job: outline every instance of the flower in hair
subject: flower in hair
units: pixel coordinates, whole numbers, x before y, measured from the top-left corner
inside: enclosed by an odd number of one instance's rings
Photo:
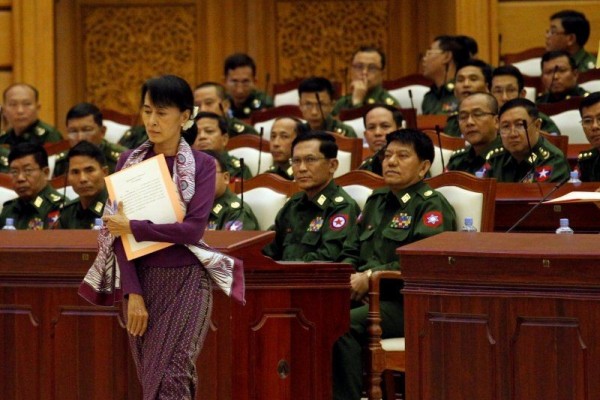
[[[195,119],[197,116],[199,112],[199,108],[198,106],[194,106],[192,114],[190,116],[189,120],[185,122],[182,126],[183,130],[187,130],[191,128],[195,121]]]

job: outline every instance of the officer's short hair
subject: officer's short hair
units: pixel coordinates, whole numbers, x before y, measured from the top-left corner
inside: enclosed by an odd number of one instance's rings
[[[360,52],[374,52],[378,53],[381,59],[381,69],[384,70],[386,65],[386,57],[384,52],[380,49],[374,46],[370,46],[367,45],[359,47],[359,49],[354,52],[352,56],[352,61],[356,55]]]
[[[46,151],[42,145],[26,142],[24,143],[20,143],[13,147],[10,152],[8,156],[8,161],[9,165],[15,160],[23,158],[27,156],[32,155],[34,159],[41,169],[48,166],[48,155]]]
[[[221,171],[224,172],[229,172],[227,168],[225,157],[224,153],[220,153],[213,150],[202,150],[203,153],[205,153],[215,159],[217,162]]]
[[[394,131],[386,135],[387,146],[394,140],[406,145],[412,145],[420,161],[429,160],[432,164],[435,156],[433,143],[429,136],[417,129],[406,128]]]
[[[208,81],[200,84],[195,87],[194,90],[195,91],[199,89],[203,89],[209,87],[214,87],[220,100],[226,100],[227,97],[225,87],[221,84],[216,82]]]
[[[491,113],[492,113],[497,116],[498,112],[498,103],[496,97],[489,93],[483,92],[477,92],[469,95],[461,101],[460,101],[459,105],[459,109],[460,111],[460,107],[465,100],[471,98],[475,96],[484,96],[487,102],[488,107]]]
[[[107,162],[106,158],[104,154],[100,149],[100,148],[92,143],[85,140],[83,140],[71,148],[67,154],[67,159],[70,161],[71,158],[77,156],[84,156],[89,157],[97,161],[101,167],[107,166]]]
[[[534,119],[539,119],[539,111],[536,106],[533,102],[525,98],[516,98],[508,101],[500,108],[499,113],[499,118],[507,111],[511,109],[521,107],[525,109],[530,117]]]
[[[297,136],[292,143],[292,154],[293,156],[294,149],[297,144],[305,141],[314,140],[320,141],[319,152],[323,154],[325,158],[329,159],[333,159],[337,158],[338,148],[335,139],[333,135],[324,131],[311,131],[304,134]]]
[[[99,108],[95,105],[91,103],[86,102],[82,102],[75,105],[69,109],[66,115],[66,123],[73,119],[77,119],[86,117],[92,115],[95,123],[101,127],[103,123],[103,116]]]
[[[329,95],[332,100],[334,99],[334,89],[332,84],[327,78],[321,77],[313,76],[303,80],[299,85],[298,89],[299,97],[304,93],[316,93],[326,91]]]
[[[572,70],[576,70],[577,66],[575,61],[571,55],[566,51],[562,50],[556,50],[554,51],[549,51],[543,54],[542,58],[541,59],[541,67],[543,71],[543,69],[544,63],[548,62],[554,59],[562,57],[567,57],[569,63]]]
[[[470,59],[462,64],[461,66],[456,68],[456,75],[458,75],[459,70],[469,66],[475,67],[479,69],[484,77],[485,82],[488,89],[488,91],[491,87],[492,75],[492,67],[484,61],[477,59]]]
[[[471,58],[469,50],[465,45],[464,41],[460,40],[456,36],[444,35],[440,35],[433,40],[439,42],[439,48],[444,51],[449,51],[452,53],[452,57],[457,69],[461,68],[463,64]]]
[[[199,121],[200,119],[207,118],[216,120],[218,123],[218,127],[221,132],[221,134],[228,134],[227,126],[227,122],[225,118],[215,113],[211,112],[199,112],[196,118],[196,121]]]
[[[492,75],[492,79],[497,76],[512,76],[516,78],[519,92],[523,91],[524,85],[524,80],[523,76],[521,72],[518,68],[513,65],[504,65],[498,67],[493,70]]]
[[[556,19],[560,19],[564,30],[566,34],[575,34],[578,45],[582,48],[587,42],[590,35],[590,25],[584,14],[573,10],[564,10],[553,14],[550,18],[550,20]]]
[[[306,126],[302,120],[296,117],[292,116],[282,116],[280,117],[276,117],[273,122],[273,124],[279,120],[285,119],[289,119],[294,121],[295,123],[294,129],[296,136],[303,134],[308,132]]]
[[[582,115],[584,107],[585,108],[587,108],[592,106],[598,103],[600,103],[600,92],[594,92],[592,93],[591,93],[587,96],[583,98],[580,104],[579,109],[580,115]]]
[[[392,113],[392,117],[397,127],[400,128],[404,122],[404,118],[402,113],[399,108],[395,107],[395,106],[382,103],[375,103],[377,104],[370,105],[367,109],[363,116],[363,124],[366,128],[367,123],[366,121],[366,117],[373,109],[380,108],[384,108]]]
[[[224,75],[227,76],[228,72],[235,69],[242,67],[246,67],[246,66],[251,68],[253,77],[255,77],[256,73],[256,65],[253,59],[248,55],[244,53],[236,53],[229,56],[225,59],[224,66]]]
[[[6,101],[6,96],[9,91],[13,88],[20,86],[26,87],[30,89],[34,92],[34,96],[36,103],[39,101],[39,91],[33,86],[29,84],[25,83],[14,83],[9,86],[4,90],[3,95],[3,100]]]

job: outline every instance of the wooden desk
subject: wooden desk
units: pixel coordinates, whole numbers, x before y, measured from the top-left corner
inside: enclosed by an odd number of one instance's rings
[[[406,398],[413,400],[440,399],[516,400],[535,399],[595,399],[600,397],[600,263],[599,235],[580,235],[477,233],[446,232],[399,249],[405,282],[404,288],[407,356]]]
[[[129,353],[128,343],[119,308],[92,307],[79,297],[75,291],[96,254],[96,233],[92,231],[0,231],[0,352],[2,363],[0,374],[0,398],[4,400],[57,399],[141,399],[141,392]],[[348,279],[351,269],[348,265],[329,263],[277,263],[260,255],[260,249],[271,240],[273,232],[208,232],[205,240],[214,247],[245,260],[247,305],[243,307],[215,290],[211,328],[197,365],[199,372],[199,399],[286,399],[297,398],[331,399],[331,349],[335,340],[347,331],[349,324]]]

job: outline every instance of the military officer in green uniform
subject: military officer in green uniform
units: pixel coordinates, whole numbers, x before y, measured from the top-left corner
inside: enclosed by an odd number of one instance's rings
[[[15,227],[19,229],[25,229],[36,230],[47,229],[55,223],[59,216],[64,199],[60,194],[49,185],[47,177],[49,173],[47,153],[41,145],[30,143],[19,143],[13,147],[9,155],[9,170],[13,183],[13,188],[17,194],[17,198],[4,203],[0,217],[0,226],[4,226],[7,218],[13,218]]]
[[[593,148],[579,153],[578,160],[578,170],[580,174],[580,179],[585,182],[600,182],[600,92],[594,92],[584,99],[582,101],[579,108],[582,120],[582,126],[588,140]]]
[[[358,169],[369,171],[382,176],[382,166],[383,154],[386,144],[386,135],[401,128],[404,120],[403,116],[398,108],[385,104],[375,104],[367,110],[363,117],[363,121],[365,128],[364,136],[370,151],[374,154],[364,159]]]
[[[107,163],[109,173],[114,173],[120,154],[127,148],[109,142],[104,139],[106,131],[106,127],[103,124],[102,112],[94,105],[90,103],[79,103],[71,108],[67,113],[66,119],[67,133],[68,140],[73,147],[83,140],[87,141],[98,147],[104,155]],[[68,169],[68,152],[64,151],[57,155],[54,171],[54,176],[60,176],[66,173]]]
[[[555,103],[574,97],[581,96],[586,96],[590,94],[577,84],[578,72],[573,58],[566,51],[551,51],[544,54],[541,61],[542,69],[542,76],[541,78],[545,91],[536,98],[536,104]]]
[[[564,10],[553,14],[550,18],[550,24],[549,28],[546,32],[546,51],[565,51],[573,57],[579,72],[584,72],[588,70],[596,68],[596,57],[585,51],[584,47],[588,40],[590,35],[590,24],[585,15],[577,11],[571,10]]]
[[[215,82],[205,82],[194,88],[194,98],[195,106],[198,106],[200,112],[212,112],[225,118],[227,122],[227,134],[231,137],[243,134],[258,134],[254,127],[248,124],[235,117],[230,116],[231,108],[230,100],[227,98],[224,86]]]
[[[276,233],[274,241],[263,249],[264,254],[276,260],[289,261],[335,261],[341,252],[344,242],[360,211],[355,201],[340,187],[333,180],[333,175],[338,166],[337,147],[333,136],[323,131],[312,131],[295,139],[292,146],[292,165],[296,182],[302,190],[291,197],[277,215],[274,228]]]
[[[337,116],[341,110],[346,109],[358,108],[366,105],[378,103],[399,106],[399,102],[382,87],[383,73],[386,63],[386,58],[384,53],[380,50],[374,47],[368,46],[363,46],[358,49],[352,57],[351,72],[350,94],[344,96],[337,101],[332,111],[332,115]]]
[[[274,122],[271,129],[270,140],[270,152],[273,158],[273,165],[266,172],[276,174],[288,180],[293,180],[293,169],[291,163],[291,151],[292,143],[296,137],[304,131],[305,127],[302,121],[294,117],[277,117]]]
[[[467,147],[455,151],[450,158],[446,167],[447,170],[453,170],[462,171],[474,174],[479,171],[485,174],[485,169],[486,157],[489,153],[493,154],[493,150],[502,147],[501,141],[497,134],[498,126],[498,105],[495,97],[488,93],[481,92],[472,94],[463,99],[459,106],[458,119],[460,126],[460,131],[462,135],[469,144]]]
[[[95,220],[102,217],[105,204],[108,197],[104,179],[108,172],[107,161],[102,151],[96,146],[86,140],[82,140],[69,150],[67,158],[68,170],[68,182],[79,196],[78,198],[68,201],[63,209],[56,225],[57,229],[90,229],[94,227]]]
[[[524,86],[524,79],[520,70],[512,65],[505,65],[495,68],[492,74],[492,79],[491,92],[496,98],[499,109],[506,101],[519,97],[526,98],[526,90]],[[544,132],[555,135],[560,135],[561,133],[559,129],[549,116],[539,111],[539,116],[542,122],[541,129]]]
[[[10,151],[7,147],[1,147],[0,145],[0,173],[7,173],[9,170],[8,156]]]
[[[216,183],[215,198],[206,229],[207,230],[228,230],[232,231],[247,230],[259,230],[259,224],[250,206],[245,203],[243,205],[240,198],[229,190],[230,177],[226,167],[223,155],[210,150],[203,151],[215,158],[216,166]]]
[[[39,120],[39,112],[40,108],[39,99],[39,95],[37,89],[30,85],[22,83],[18,83],[10,86],[4,91],[3,100],[4,102],[2,111],[10,127],[7,131],[0,134],[0,145],[7,145],[12,147],[19,143],[29,142],[42,145],[45,143],[58,142],[63,140],[63,136],[57,129],[46,123]]]
[[[334,119],[331,115],[333,105],[334,87],[328,79],[321,77],[311,77],[302,81],[298,87],[299,97],[299,106],[304,118],[306,121],[305,126],[307,130],[316,130],[332,132],[344,136],[355,138],[358,137],[352,127]]]
[[[234,118],[245,120],[250,118],[251,114],[255,111],[267,108],[273,107],[273,99],[265,93],[256,89],[256,65],[253,59],[249,55],[242,53],[235,53],[226,58],[224,65],[224,69],[225,85],[228,93],[231,106],[231,113]]]
[[[486,171],[486,176],[493,177],[500,182],[561,182],[569,178],[570,169],[563,153],[539,134],[541,123],[534,103],[524,98],[518,98],[508,101],[499,111],[499,130],[504,147],[494,150],[494,154],[488,154],[487,161],[490,169]]]
[[[338,261],[351,263],[357,271],[350,278],[352,306],[350,317],[350,331],[337,340],[333,349],[333,400],[361,399],[362,388],[363,347],[367,344],[367,320],[368,306],[363,301],[368,292],[370,276],[375,271],[402,269],[395,249],[401,246],[435,235],[444,231],[455,230],[457,225],[454,209],[442,195],[427,185],[423,180],[434,158],[433,142],[419,130],[404,129],[387,134],[387,146],[384,154],[383,175],[387,186],[375,190],[368,199],[358,222],[350,232]],[[382,281],[380,304],[383,317],[381,323],[383,337],[397,337],[404,335],[403,300],[400,290],[402,285],[399,281]]]
[[[127,130],[121,138],[118,143],[119,145],[128,149],[135,149],[143,143],[148,140],[148,138],[144,125],[136,125]]]
[[[247,165],[242,166],[240,160],[228,153],[226,148],[229,138],[227,131],[227,122],[223,117],[211,112],[200,112],[197,117],[196,123],[197,131],[197,135],[191,142],[193,143],[192,147],[197,150],[211,150],[223,155],[226,167],[229,172],[232,181],[236,179],[250,179],[252,175]]]

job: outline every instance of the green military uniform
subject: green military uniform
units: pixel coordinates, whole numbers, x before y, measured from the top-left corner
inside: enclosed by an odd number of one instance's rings
[[[578,84],[576,86],[564,92],[559,94],[547,93],[543,93],[539,95],[536,99],[536,104],[545,104],[554,103],[569,99],[572,97],[585,97],[589,95],[589,92],[582,88]]]
[[[230,174],[231,180],[235,180],[236,178],[241,179],[242,177],[246,180],[252,178],[252,174],[250,170],[247,165],[243,165],[243,170],[239,159],[231,155],[227,152],[224,152],[226,168]]]
[[[439,89],[434,85],[431,86],[429,91],[424,96],[422,104],[422,113],[425,115],[449,114],[457,110],[458,106],[458,101],[454,95],[454,88],[455,86],[454,81],[449,81]]]
[[[255,128],[251,125],[247,124],[240,120],[236,118],[232,117],[233,118],[227,118],[227,132],[230,138],[236,136],[243,134],[258,134]]]
[[[352,138],[357,138],[355,130],[350,126],[340,121],[335,119],[329,115],[325,120],[323,124],[320,129],[328,132],[332,132],[340,135]],[[304,128],[308,131],[312,130],[308,122],[303,123]]]
[[[358,169],[372,172],[378,175],[382,176],[383,172],[382,171],[382,167],[383,155],[385,147],[371,156],[365,159],[361,164]]]
[[[230,107],[233,117],[240,119],[248,119],[254,111],[274,107],[273,99],[264,92],[256,90],[253,90],[245,101],[240,106],[236,106],[233,100],[233,98],[229,98],[231,106]]]
[[[12,128],[0,135],[0,145],[9,145],[11,148],[20,143],[27,142],[42,145],[46,143],[59,142],[63,140],[62,134],[55,128],[50,125],[39,120],[37,121],[25,129],[18,137]]]
[[[344,242],[360,211],[356,202],[340,187],[332,180],[321,192],[316,194],[312,199],[308,198],[305,192],[300,192],[293,195],[279,212],[275,221],[275,227],[276,235],[274,241],[263,249],[264,254],[276,260],[289,261],[335,261],[341,252]]]
[[[541,127],[540,129],[545,132],[551,134],[561,135],[561,133],[559,129],[552,119],[547,115],[543,113],[539,112],[539,118],[540,118],[542,122]]]
[[[355,105],[352,102],[352,94],[346,95],[340,98],[336,103],[331,114],[335,116],[339,114],[341,110],[346,109],[358,108],[365,105],[376,104],[385,104],[399,107],[400,105],[397,99],[391,96],[380,84],[369,91],[364,98],[363,103]]]
[[[127,149],[120,145],[111,143],[103,139],[99,146],[98,146],[105,156],[110,174],[114,173],[120,154]],[[57,156],[53,174],[54,177],[60,176],[68,172],[68,151],[65,151],[58,154]]]
[[[598,149],[594,148],[589,150],[585,151],[579,153],[578,160],[578,168],[580,176],[580,180],[584,182],[600,182],[600,153]]]
[[[128,149],[134,149],[149,139],[145,130],[145,126],[141,125],[137,125],[132,127],[124,133],[118,143],[119,145]]]
[[[293,171],[292,167],[289,162],[282,166],[278,165],[273,165],[265,172],[272,173],[273,173],[282,177],[288,180],[292,180],[294,179],[293,175]]]
[[[398,270],[402,267],[395,249],[399,247],[445,231],[455,230],[457,225],[454,209],[442,195],[432,189],[425,182],[421,181],[397,193],[392,192],[389,187],[377,188],[367,201],[358,223],[352,230],[345,244],[339,261],[351,263],[359,271]],[[367,321],[368,305],[361,304],[351,310],[351,322],[350,331],[343,336],[334,344],[333,355],[333,400],[359,399],[362,388],[362,350],[367,341]],[[400,281],[383,281],[381,289],[382,337],[398,337],[404,335],[403,300],[400,290],[402,285]]]
[[[533,155],[524,160],[519,162],[503,147],[495,149],[492,154],[488,153],[486,157],[491,168],[484,175],[495,178],[500,182],[560,182],[569,178],[570,168],[563,153],[556,147],[550,143],[545,138],[540,137],[538,141],[532,148]]]
[[[584,72],[596,68],[596,63],[597,59],[591,53],[586,52],[583,48],[579,48],[581,49],[572,56],[576,64],[577,68],[579,72]]]
[[[92,201],[87,209],[83,209],[79,198],[67,202],[61,213],[56,226],[57,229],[92,229],[95,223],[95,219],[102,217],[105,204],[108,198],[108,194],[105,188],[103,191],[98,194],[96,198]]]
[[[2,147],[0,145],[0,173],[8,173],[9,169],[8,154],[9,156],[10,151],[8,148]]]
[[[63,196],[49,185],[48,185],[32,200],[25,201],[19,198],[8,201],[4,203],[0,217],[0,226],[4,226],[7,218],[13,218],[17,229],[25,229],[36,230],[47,229],[53,226],[59,216],[61,206],[63,203]]]
[[[450,114],[449,115],[447,119],[446,125],[444,128],[443,133],[450,136],[457,137],[461,137],[462,135],[460,131],[460,129],[458,119],[458,111],[455,111]]]
[[[206,230],[226,230],[230,231],[251,230],[259,230],[259,224],[251,208],[245,203],[242,205],[239,197],[228,189],[227,187],[225,193],[214,201],[212,210],[207,225]]]
[[[483,172],[483,175],[489,169],[489,165],[486,165],[486,157],[490,156],[497,153],[496,149],[502,149],[502,144],[501,139],[498,135],[493,141],[489,143],[479,156],[476,154],[474,148],[471,146],[467,146],[453,152],[448,162],[446,169],[450,171],[463,171],[474,175],[478,172]]]

